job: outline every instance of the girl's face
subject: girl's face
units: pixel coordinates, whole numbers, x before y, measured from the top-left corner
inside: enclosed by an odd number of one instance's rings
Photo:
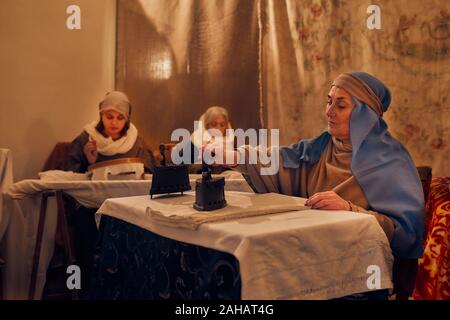
[[[207,125],[207,129],[215,129],[219,130],[222,134],[224,136],[225,136],[227,127],[228,127],[228,122],[226,118],[222,115],[218,115],[213,117],[211,122]]]
[[[108,110],[104,112],[103,112],[101,117],[104,128],[104,132],[103,132],[106,136],[110,137],[114,140],[119,139],[121,136],[122,129],[123,129],[126,123],[126,118],[120,113],[116,111],[112,110]]]
[[[333,86],[330,91],[328,95],[328,99],[326,109],[327,122],[328,132],[333,136],[341,140],[350,140],[350,116],[352,111],[354,107],[354,103],[351,95],[346,91],[338,87]]]

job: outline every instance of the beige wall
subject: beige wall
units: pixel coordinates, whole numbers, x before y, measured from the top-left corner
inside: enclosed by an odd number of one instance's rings
[[[0,148],[9,148],[13,151],[14,181],[36,177],[55,143],[59,141],[70,141],[81,132],[84,125],[97,118],[97,105],[106,91],[114,88],[115,32],[116,0],[0,0]],[[66,25],[67,14],[65,9],[72,4],[77,4],[81,9],[81,30],[67,30]]]

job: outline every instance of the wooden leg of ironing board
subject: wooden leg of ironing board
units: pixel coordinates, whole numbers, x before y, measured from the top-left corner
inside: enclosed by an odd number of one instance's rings
[[[57,191],[56,194],[58,213],[58,225],[61,229],[63,241],[64,251],[67,261],[66,259],[67,266],[72,265],[76,263],[76,259],[74,253],[72,249],[72,244],[67,217],[66,209],[62,191]],[[71,290],[71,295],[73,300],[77,300],[79,299],[78,295],[77,290]]]
[[[28,297],[29,300],[34,300],[35,292],[36,288],[37,276],[40,259],[40,255],[45,224],[47,207],[48,197],[52,195],[52,193],[43,193],[41,200],[41,204],[39,216],[39,220],[37,233],[34,253],[33,258],[32,268],[29,288]]]

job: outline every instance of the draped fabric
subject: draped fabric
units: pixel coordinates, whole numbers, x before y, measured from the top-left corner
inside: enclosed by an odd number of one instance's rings
[[[131,118],[138,128],[140,134],[151,148],[170,141],[172,130],[179,128],[187,128],[191,134],[194,130],[194,123],[208,107],[215,105],[224,107],[229,111],[231,124],[239,128],[259,128],[257,113],[259,106],[258,36],[257,9],[257,1],[228,0],[224,1],[208,0],[118,0],[117,54],[116,65],[116,88],[127,93],[133,106]]]
[[[176,128],[186,128],[193,132],[193,121],[211,105],[221,105],[229,109],[234,128],[280,128],[280,143],[287,144],[318,135],[326,125],[325,113],[326,97],[333,79],[341,73],[351,70],[363,70],[381,79],[392,90],[393,100],[390,110],[385,116],[391,132],[409,151],[417,165],[431,166],[435,175],[450,175],[450,168],[443,162],[450,157],[450,111],[448,107],[450,76],[450,2],[439,0],[422,1],[418,0],[379,1],[381,29],[368,30],[367,23],[369,2],[324,0],[163,0],[118,0],[118,18],[116,88],[128,93],[133,104],[133,118],[141,134],[151,147],[170,140],[170,133]]]

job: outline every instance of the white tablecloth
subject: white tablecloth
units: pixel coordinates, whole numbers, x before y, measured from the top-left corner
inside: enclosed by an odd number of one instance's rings
[[[7,149],[0,149],[0,243],[1,243],[9,221],[9,216],[8,212],[4,212],[3,207],[3,194],[13,183],[13,177],[12,158],[11,151]]]
[[[144,180],[91,181],[87,179],[81,180],[71,180],[70,176],[81,177],[85,175],[64,175],[59,172],[55,172],[52,176],[67,177],[67,180],[58,180],[50,179],[49,175],[45,175],[45,179],[37,179],[23,180],[14,184],[8,189],[7,194],[11,199],[23,199],[27,197],[34,197],[44,191],[61,190],[73,197],[84,206],[98,209],[105,199],[110,198],[123,197],[149,194],[151,183],[151,175],[146,175],[148,179]],[[241,174],[233,171],[226,171],[219,175],[213,175],[213,177],[220,176],[225,177],[226,181],[225,189],[229,191],[234,191],[253,192]],[[190,184],[192,189],[195,190],[195,183],[197,179],[201,178],[201,175],[189,175]]]
[[[52,171],[40,175],[42,179],[24,180],[11,185],[6,192],[3,207],[3,212],[10,216],[4,243],[5,250],[4,254],[6,262],[2,272],[5,299],[27,299],[31,273],[33,256],[38,226],[41,194],[45,191],[61,190],[73,197],[85,207],[99,208],[104,200],[109,198],[124,197],[149,194],[151,180],[109,181],[91,181],[84,175],[58,171]],[[47,269],[53,254],[57,217],[56,200],[51,196],[49,200],[42,244],[40,262],[38,270],[35,299],[40,299],[45,283]],[[241,174],[229,170],[220,175],[226,177],[226,190],[252,191]],[[195,187],[195,181],[201,175],[190,175],[191,187]],[[147,175],[147,179],[151,179],[151,175]]]
[[[361,292],[369,291],[367,283],[370,276],[370,266],[378,266],[380,271],[381,289],[392,288],[391,278],[393,259],[389,243],[383,231],[373,216],[355,212],[310,210],[282,213],[246,218],[233,221],[203,224],[196,230],[166,226],[158,223],[148,215],[147,207],[154,207],[158,199],[151,200],[146,196],[106,200],[97,213],[114,217],[148,230],[165,237],[230,253],[239,260],[243,299],[329,299]],[[225,192],[229,205],[239,206],[242,195],[252,198],[261,195],[246,193]],[[189,191],[184,197],[183,202],[190,206],[194,202],[195,194]]]

